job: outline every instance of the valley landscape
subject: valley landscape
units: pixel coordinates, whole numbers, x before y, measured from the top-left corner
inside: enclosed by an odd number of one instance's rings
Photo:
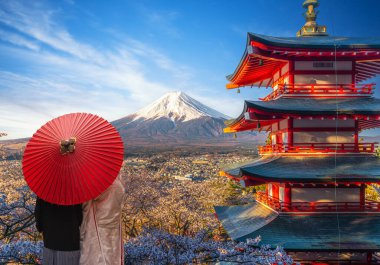
[[[234,134],[227,134],[222,131],[225,127],[225,122],[231,118],[211,108],[192,98],[183,92],[178,91],[168,93],[137,112],[111,122],[121,135],[125,146],[125,156],[140,155],[169,151],[178,152],[199,152],[203,153],[214,152],[228,152],[241,149],[252,150],[256,149],[257,145],[264,143],[267,137],[265,132],[261,133],[256,132],[248,133],[241,133],[235,138]],[[21,159],[23,151],[29,138],[21,138],[23,139],[0,140],[0,145],[2,149],[4,159]]]
[[[189,240],[188,235],[202,235],[206,230],[208,235],[195,245],[220,243],[212,246],[229,251],[231,243],[214,215],[213,205],[231,205],[252,203],[254,188],[247,189],[219,175],[221,169],[231,168],[235,165],[251,161],[257,157],[256,145],[266,138],[265,134],[247,133],[236,139],[232,134],[224,134],[225,121],[230,118],[210,108],[182,92],[172,92],[164,95],[156,101],[137,112],[111,122],[119,132],[125,144],[125,159],[121,174],[126,184],[126,196],[124,201],[122,223],[124,241],[129,242],[126,246],[127,260],[133,263],[148,259],[148,253],[134,253],[135,249],[144,242],[149,250],[154,242],[156,236],[174,235],[174,238],[165,244],[182,244],[179,240]],[[1,242],[16,242],[6,245],[7,249],[0,248],[0,261],[11,260],[18,263],[39,264],[41,235],[35,231],[33,213],[35,198],[23,179],[21,158],[29,138],[0,141],[0,189],[3,195],[2,201],[6,206],[0,214]],[[202,251],[197,248],[193,249],[183,245],[188,254],[183,253],[179,255],[191,255],[184,260],[193,260],[191,253]],[[226,261],[235,259],[235,254],[231,253],[225,257]],[[162,249],[160,255],[167,256],[166,250]],[[146,239],[154,240],[150,243],[146,243]]]

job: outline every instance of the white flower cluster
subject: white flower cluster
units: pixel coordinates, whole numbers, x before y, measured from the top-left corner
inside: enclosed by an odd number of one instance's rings
[[[233,263],[235,262],[247,264],[292,264],[293,260],[279,247],[272,249],[267,246],[258,247],[260,238],[253,239],[238,243],[231,241],[217,242],[209,239],[209,235],[206,231],[202,231],[193,236],[185,236],[170,234],[161,230],[145,230],[136,238],[130,240],[125,246],[126,264],[195,264],[219,262],[228,262]]]
[[[37,242],[28,241],[22,240],[17,241],[6,244],[0,244],[0,264],[18,263],[19,264],[40,264],[41,260],[43,243],[41,241]]]

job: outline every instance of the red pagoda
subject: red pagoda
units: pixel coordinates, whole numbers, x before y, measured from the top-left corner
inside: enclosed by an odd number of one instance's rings
[[[270,87],[272,92],[260,101],[245,101],[244,110],[238,118],[230,122],[224,132],[235,133],[248,130],[270,132],[266,145],[258,148],[260,158],[254,162],[223,172],[224,175],[247,186],[265,185],[265,192],[258,192],[254,203],[248,205],[227,207],[215,207],[218,218],[232,239],[239,241],[262,236],[262,244],[283,247],[297,263],[308,264],[374,264],[378,262],[376,252],[380,252],[380,202],[369,200],[366,196],[366,187],[380,181],[380,158],[375,156],[376,142],[362,142],[359,133],[368,129],[380,127],[380,99],[372,97],[376,85],[364,82],[380,73],[380,38],[352,38],[328,36],[325,26],[321,26],[316,23],[318,0],[306,0],[304,4],[306,23],[295,37],[285,38],[248,33],[247,44],[242,58],[234,73],[228,76],[227,89],[238,89],[245,86]]]

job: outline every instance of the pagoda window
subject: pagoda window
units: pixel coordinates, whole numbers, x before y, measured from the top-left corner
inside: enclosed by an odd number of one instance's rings
[[[277,143],[277,135],[275,134],[271,134],[271,141],[272,145],[278,144]]]
[[[360,202],[360,187],[332,188],[304,188],[291,188],[291,194],[292,202]]]
[[[273,184],[269,183],[267,185],[267,192],[268,196],[273,197],[273,194],[272,185]]]
[[[288,144],[288,133],[286,132],[284,133],[282,133],[281,137],[282,135],[282,143],[284,144]]]
[[[282,202],[284,201],[285,193],[284,187],[279,187],[279,201]]]

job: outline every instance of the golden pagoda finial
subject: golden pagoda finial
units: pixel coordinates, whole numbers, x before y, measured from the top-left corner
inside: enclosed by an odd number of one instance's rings
[[[297,32],[297,37],[312,36],[325,36],[327,35],[326,30],[326,26],[318,26],[316,20],[318,15],[318,11],[314,10],[319,6],[319,4],[318,0],[305,0],[302,6],[307,10],[304,14],[306,21],[305,25]]]

